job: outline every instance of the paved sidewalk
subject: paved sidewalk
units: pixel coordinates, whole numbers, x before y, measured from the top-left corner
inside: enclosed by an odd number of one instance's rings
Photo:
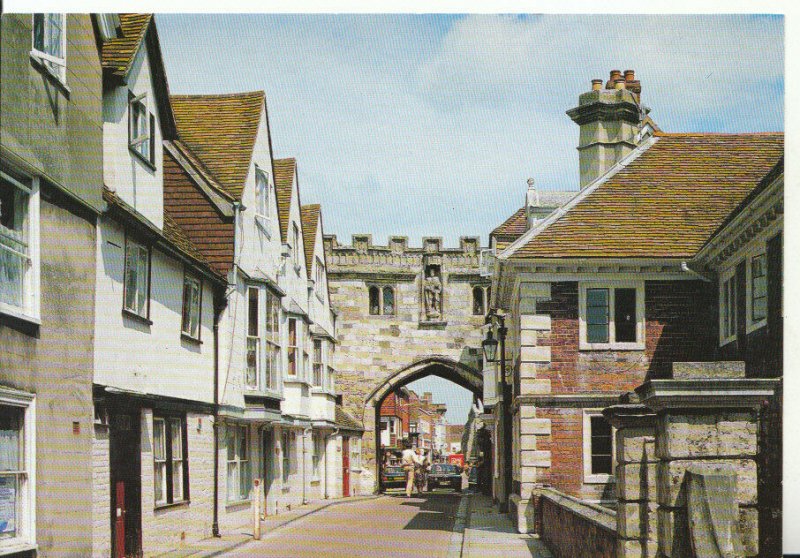
[[[496,507],[492,505],[491,499],[483,494],[472,494],[464,530],[461,558],[482,558],[491,557],[514,558],[552,558],[552,555],[541,540],[532,535],[518,534],[509,516],[498,512]]]
[[[235,533],[227,534],[217,538],[212,537],[184,545],[166,553],[158,555],[157,558],[211,558],[235,549],[253,540],[252,524],[235,529]],[[316,501],[279,514],[267,516],[261,523],[261,531],[262,537],[302,518],[337,504],[353,503],[377,498],[378,495],[360,496]]]

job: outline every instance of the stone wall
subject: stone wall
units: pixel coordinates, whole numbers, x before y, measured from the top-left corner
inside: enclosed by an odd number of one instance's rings
[[[614,512],[596,505],[588,504],[553,490],[545,489],[540,493],[541,525],[541,538],[556,558],[616,558],[616,521]]]
[[[436,356],[479,373],[482,365],[481,345],[483,334],[484,314],[473,315],[472,286],[488,287],[490,281],[479,274],[480,245],[477,238],[462,238],[458,249],[443,248],[440,238],[424,238],[422,248],[408,248],[406,237],[390,237],[388,246],[373,246],[369,235],[354,235],[351,246],[339,245],[335,236],[327,236],[324,240],[332,305],[339,313],[336,326],[338,346],[334,358],[334,367],[337,371],[337,391],[343,395],[344,406],[354,417],[363,422],[365,429],[363,452],[365,474],[374,467],[375,452],[374,437],[375,408],[366,407],[368,395],[402,370],[423,359]],[[431,319],[426,315],[424,294],[425,270],[428,265],[440,266],[442,287],[441,316]],[[386,315],[370,315],[369,286],[395,288],[395,313]],[[421,370],[420,377],[427,373]]]

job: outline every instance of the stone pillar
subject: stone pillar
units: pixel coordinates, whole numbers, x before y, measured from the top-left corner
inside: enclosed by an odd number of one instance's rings
[[[744,362],[722,362],[718,363],[673,363],[673,379],[650,379],[636,390],[642,402],[658,413],[656,432],[658,527],[659,555],[671,558],[684,558],[721,555],[718,549],[692,549],[692,541],[709,540],[708,533],[699,532],[703,525],[691,524],[687,494],[687,470],[700,475],[718,474],[734,476],[736,490],[729,503],[709,502],[709,514],[719,516],[710,523],[721,526],[725,517],[738,517],[738,526],[722,525],[721,529],[731,529],[743,546],[744,556],[757,556],[759,548],[757,483],[758,411],[761,405],[772,396],[779,380],[745,378]]]
[[[657,554],[656,456],[655,451],[656,414],[643,404],[630,403],[611,406],[604,410],[603,415],[616,429],[615,439],[616,465],[615,471],[617,494],[617,558],[655,558]]]

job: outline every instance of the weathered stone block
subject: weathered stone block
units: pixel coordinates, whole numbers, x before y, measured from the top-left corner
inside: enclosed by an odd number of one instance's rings
[[[658,463],[656,475],[657,481],[657,502],[664,506],[677,507],[686,506],[684,477],[688,467],[698,470],[710,472],[733,472],[736,476],[737,500],[740,505],[755,505],[757,501],[757,472],[756,461],[749,459],[739,460],[714,460],[704,461],[680,460]]]
[[[536,346],[538,343],[538,335],[536,331],[532,330],[526,330],[524,329],[520,331],[520,346]]]
[[[520,350],[520,358],[522,362],[551,363],[551,348],[548,346],[528,346],[530,347],[523,346]]]
[[[704,415],[683,415],[667,414],[658,423],[658,434],[656,438],[656,455],[662,459],[669,459],[706,456],[721,457],[743,457],[755,456],[757,452],[757,418],[753,413],[746,412],[742,413],[723,413]]]
[[[620,463],[631,463],[653,462],[657,460],[655,449],[655,428],[650,428],[643,427],[639,428],[625,428],[616,431],[616,445],[617,461]]]
[[[617,544],[617,558],[656,558],[658,553],[658,546],[656,541],[645,541],[626,539],[618,539]]]
[[[617,482],[617,493],[620,500],[630,501],[645,500],[655,501],[657,496],[656,477],[656,463],[649,463],[641,464],[627,463],[616,466],[615,474]]]
[[[740,508],[739,521],[739,529],[743,546],[745,552],[745,556],[757,556],[759,552],[759,531],[758,512],[757,508]]]
[[[537,469],[534,467],[530,467],[524,466],[520,468],[520,483],[537,483]]]
[[[541,299],[550,299],[551,295],[551,287],[550,283],[536,282],[529,282],[521,283],[519,287],[519,295],[521,299],[531,297]]]
[[[551,467],[551,452],[542,450],[524,450],[520,452],[520,464],[524,467]]]
[[[721,361],[717,362],[673,362],[672,369],[673,375],[673,379],[692,379],[741,378],[745,378],[745,362],[741,361]]]
[[[524,395],[537,395],[548,394],[552,391],[550,379],[539,379],[521,378],[520,384],[521,394]]]
[[[617,507],[617,532],[620,537],[628,539],[651,539],[655,540],[657,537],[657,517],[656,513],[658,506],[655,502],[620,502]]]
[[[533,435],[527,435],[523,433],[520,437],[520,450],[536,450],[536,440],[537,436]]]
[[[551,318],[549,315],[535,314],[533,315],[520,315],[520,326],[522,330],[551,331]]]
[[[551,419],[535,418],[521,418],[520,430],[523,435],[527,434],[542,435],[549,435],[551,432]]]
[[[537,363],[533,362],[521,362],[519,366],[519,373],[521,379],[536,379],[538,371],[538,367]]]

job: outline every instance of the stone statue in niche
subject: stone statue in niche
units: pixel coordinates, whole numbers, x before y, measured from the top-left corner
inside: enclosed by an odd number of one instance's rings
[[[426,276],[424,280],[424,294],[425,312],[427,320],[433,320],[440,319],[442,315],[441,301],[442,295],[442,283],[439,274],[439,268],[435,265],[430,265],[426,267]]]

